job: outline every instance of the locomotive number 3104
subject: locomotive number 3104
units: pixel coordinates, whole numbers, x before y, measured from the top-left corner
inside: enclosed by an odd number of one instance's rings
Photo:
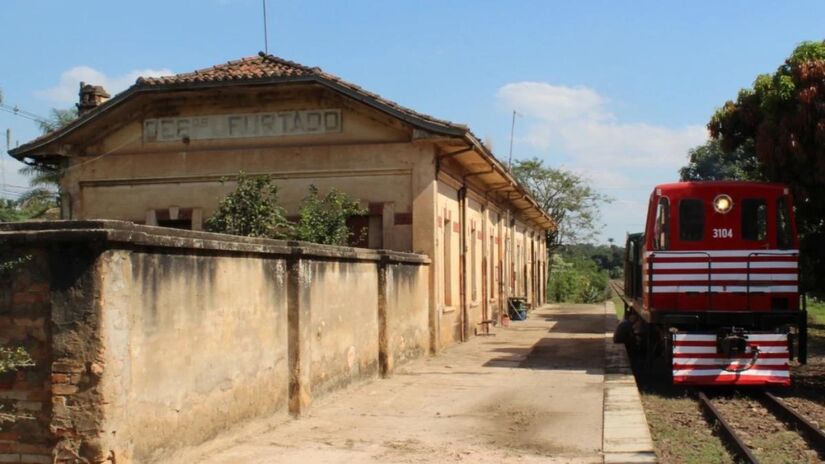
[[[733,237],[733,233],[731,228],[713,228],[713,230],[712,234],[713,238],[731,238]]]

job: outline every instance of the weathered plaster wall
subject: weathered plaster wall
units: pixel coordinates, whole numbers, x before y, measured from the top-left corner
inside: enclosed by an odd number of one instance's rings
[[[117,431],[117,445],[124,444],[137,461],[143,461],[170,448],[201,442],[218,431],[247,419],[285,411],[288,392],[286,277],[285,260],[267,256],[221,256],[205,255],[192,250],[164,251],[150,250],[110,250],[101,258],[102,291],[104,299],[102,333],[106,347],[106,365],[116,367],[106,370],[103,385],[106,396],[112,400],[107,406],[105,430]]]
[[[376,262],[336,262],[314,261],[309,263],[306,276],[311,282],[309,298],[301,304],[309,305],[311,338],[310,387],[314,395],[319,395],[338,388],[360,379],[375,377],[378,373],[378,276]]]
[[[0,226],[0,241],[29,257],[7,280],[0,295],[0,342],[23,345],[32,352],[37,365],[0,378],[0,400],[33,416],[0,432],[0,462],[117,463],[147,463],[162,460],[181,447],[203,442],[222,430],[251,418],[290,413],[298,415],[306,413],[314,398],[362,379],[391,374],[395,366],[429,351],[428,259],[420,255],[324,246],[140,226],[114,221],[78,221]]]
[[[386,318],[387,368],[390,372],[396,366],[426,354],[430,344],[430,336],[428,328],[429,316],[428,303],[429,267],[416,268],[397,264],[386,264],[386,283],[385,287],[386,299]]]

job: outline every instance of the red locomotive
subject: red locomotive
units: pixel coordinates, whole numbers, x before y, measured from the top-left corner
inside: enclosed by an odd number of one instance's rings
[[[789,363],[795,352],[800,363],[806,362],[807,323],[804,296],[800,304],[799,249],[791,194],[786,186],[753,182],[723,181],[670,183],[656,186],[650,198],[645,233],[628,235],[625,265],[625,319],[617,329],[616,339],[667,357],[675,384],[712,385],[790,385]]]

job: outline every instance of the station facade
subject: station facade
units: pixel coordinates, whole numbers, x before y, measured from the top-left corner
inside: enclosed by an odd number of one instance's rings
[[[431,258],[429,300],[431,339],[433,350],[470,337],[506,311],[507,298],[519,297],[534,305],[544,303],[547,274],[545,233],[554,223],[468,127],[415,112],[323,71],[262,53],[197,71],[165,77],[138,79],[133,86],[112,98],[100,87],[81,84],[80,117],[66,126],[10,151],[11,156],[28,163],[55,166],[61,168],[61,217],[65,219],[118,219],[143,224],[199,230],[224,196],[234,188],[238,174],[271,176],[279,188],[280,204],[294,217],[311,184],[323,193],[334,187],[361,201],[369,215],[353,219],[353,226],[365,232],[357,246],[424,253]]]

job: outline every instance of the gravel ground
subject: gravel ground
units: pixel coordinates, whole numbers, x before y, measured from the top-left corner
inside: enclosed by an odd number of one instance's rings
[[[779,420],[756,399],[734,393],[717,396],[711,399],[723,416],[737,432],[761,462],[766,464],[779,463],[820,463],[817,453],[809,447],[802,437],[795,431],[788,428],[784,423]]]

